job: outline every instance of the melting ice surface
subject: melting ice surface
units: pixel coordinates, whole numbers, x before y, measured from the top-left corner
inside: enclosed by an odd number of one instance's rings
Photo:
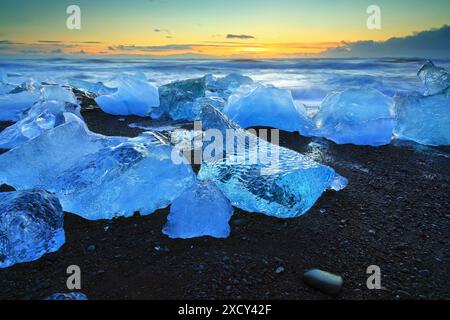
[[[52,100],[35,103],[22,119],[0,132],[0,148],[9,149],[16,147],[22,143],[38,136],[44,132],[62,124],[73,120],[73,116],[81,118],[78,106],[67,102]]]
[[[183,192],[172,204],[163,233],[167,235],[171,238],[190,238],[208,236],[219,238],[225,238],[229,236],[230,232],[229,221],[233,213],[233,209],[230,202],[216,186],[213,182],[207,181],[202,182],[197,182]]]
[[[423,82],[426,89],[425,97],[416,92],[411,94],[403,95],[396,97],[395,109],[397,117],[397,122],[394,133],[398,139],[414,141],[421,144],[437,146],[442,145],[450,145],[450,74],[443,68],[434,66],[433,62],[427,62],[419,71],[418,75]]]
[[[421,68],[418,73],[419,78],[421,79],[425,87],[425,95],[432,95],[436,94],[441,93],[450,86],[450,73],[444,68],[435,66],[431,61],[427,61]]]
[[[120,216],[130,216],[138,211],[144,215],[167,206],[185,190],[196,179],[191,167],[183,164],[177,165],[172,162],[171,157],[172,148],[148,135],[132,139],[121,137],[107,137],[89,132],[82,120],[74,120],[45,132],[39,136],[0,156],[0,184],[5,183],[19,189],[42,187],[57,194],[65,211],[71,212],[91,220],[108,219]]]
[[[314,125],[308,117],[306,113],[306,109],[301,105],[296,106],[294,102],[290,91],[277,88],[273,86],[264,86],[260,85],[249,92],[238,93],[230,97],[226,106],[224,112],[228,117],[242,127],[263,126],[272,127],[287,131],[293,132],[297,131],[304,135],[308,135]]]
[[[63,226],[63,213],[62,208],[57,198],[53,195],[44,190],[37,189],[0,193],[0,268],[5,268],[18,263],[33,261],[38,259],[45,254],[56,251],[65,243],[65,236]]]
[[[326,97],[322,103],[319,111],[313,119],[317,128],[313,133],[314,136],[321,136],[331,140],[339,144],[344,144],[348,143],[358,145],[365,145],[378,146],[390,143],[395,120],[393,105],[394,100],[375,89],[348,89],[341,92],[332,93]]]
[[[326,189],[340,190],[346,186],[347,180],[339,175],[331,168],[317,163],[306,156],[288,149],[274,145],[247,132],[231,121],[218,110],[210,106],[204,106],[201,117],[203,128],[220,130],[226,136],[226,129],[234,129],[238,141],[244,141],[242,149],[237,143],[233,151],[225,153],[223,157],[212,154],[210,158],[202,164],[198,176],[200,180],[213,180],[235,207],[251,212],[258,212],[281,218],[288,218],[300,216],[310,209],[316,201]],[[258,161],[251,161],[249,155],[254,154],[257,149],[273,161],[263,161],[263,157]]]
[[[423,96],[417,93],[397,98],[395,106],[397,117],[397,124],[394,131],[395,136],[399,139],[414,141],[421,144],[437,146],[442,145],[450,145],[450,88],[441,93],[427,96]]]
[[[202,107],[205,103],[212,105],[221,111],[224,107],[227,99],[232,92],[241,86],[250,84],[254,81],[248,77],[243,76],[239,74],[234,73],[223,77],[217,78],[209,74],[203,77],[173,82],[159,88],[160,100],[161,102],[160,107],[155,109],[152,113],[153,118],[169,117],[174,120],[191,120],[189,121],[199,120],[200,112]]]
[[[0,121],[16,121],[20,120],[22,113],[28,109],[39,99],[40,95],[38,91],[23,91],[18,93],[11,93],[0,95]]]
[[[150,115],[152,109],[159,106],[159,98],[158,89],[147,81],[145,77],[133,76],[120,76],[117,81],[118,85],[118,88],[116,92],[112,94],[99,96],[95,100],[102,110],[107,113],[115,115],[135,115],[144,117]]]

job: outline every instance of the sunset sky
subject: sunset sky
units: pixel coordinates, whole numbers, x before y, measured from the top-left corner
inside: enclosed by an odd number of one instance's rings
[[[0,4],[0,54],[91,54],[110,55],[133,54],[162,56],[171,55],[185,55],[236,58],[264,57],[269,58],[310,56],[340,45],[342,41],[353,42],[364,40],[382,41],[394,37],[404,37],[415,32],[437,28],[450,23],[450,1],[446,0],[377,0],[373,1],[353,0],[316,0],[312,1],[292,0],[221,0],[136,0],[122,1],[116,0],[80,1],[50,0],[44,1],[2,0]],[[66,8],[73,3],[81,7],[81,30],[70,30],[66,28]],[[368,5],[376,4],[382,9],[382,30],[369,30],[366,25]]]

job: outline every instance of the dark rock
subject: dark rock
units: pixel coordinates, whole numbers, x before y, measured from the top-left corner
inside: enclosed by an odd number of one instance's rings
[[[342,289],[343,281],[342,277],[337,275],[332,274],[318,269],[311,269],[304,273],[303,280],[306,284],[313,288],[330,295],[338,295]]]

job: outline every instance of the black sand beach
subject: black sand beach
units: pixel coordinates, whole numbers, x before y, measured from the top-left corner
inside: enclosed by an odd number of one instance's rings
[[[318,142],[313,149],[308,144],[312,141],[295,134],[282,133],[281,145],[305,153],[330,166],[349,179],[349,186],[340,192],[327,191],[306,215],[295,219],[277,219],[236,210],[231,222],[231,236],[227,239],[200,238],[189,240],[171,240],[161,233],[169,209],[158,211],[149,216],[91,222],[69,213],[65,217],[66,244],[56,253],[47,255],[36,261],[0,270],[0,299],[42,299],[56,292],[66,292],[66,267],[74,264],[80,266],[82,273],[82,291],[91,299],[375,299],[450,299],[450,214],[449,205],[450,183],[450,148],[418,148],[412,145],[392,145],[376,148]],[[83,115],[91,131],[107,135],[137,136],[142,130],[129,128],[126,124],[143,120],[136,117],[124,117],[125,121],[97,110],[85,110]],[[309,268],[318,268],[341,275],[344,279],[343,291],[336,297],[328,296],[306,286],[302,281],[302,274]],[[372,264],[381,267],[383,290],[368,290],[366,268]],[[8,125],[2,122],[1,129]]]

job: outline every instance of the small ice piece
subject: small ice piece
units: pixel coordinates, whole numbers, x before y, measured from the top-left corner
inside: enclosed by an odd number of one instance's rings
[[[39,100],[40,94],[36,91],[22,91],[18,93],[12,93],[0,95],[0,121],[16,121],[20,120],[22,113],[31,107],[35,102]]]
[[[329,94],[322,103],[319,111],[313,119],[317,128],[311,135],[324,137],[339,144],[347,144],[378,146],[389,144],[391,140],[393,128],[395,124],[394,109],[394,103],[393,99],[374,89],[367,88],[365,89],[349,89],[339,92]]]
[[[55,301],[74,300],[83,301],[88,300],[87,296],[84,294],[80,292],[72,292],[68,293],[56,293],[44,299],[47,300],[57,300]]]
[[[43,86],[40,91],[41,91],[41,100],[54,100],[71,103],[74,104],[78,104],[78,102],[75,96],[71,90],[59,86],[47,85],[48,86]]]
[[[112,94],[99,96],[95,100],[102,110],[107,113],[114,115],[135,115],[143,117],[150,115],[152,109],[158,107],[160,103],[158,89],[147,81],[140,77],[122,76],[118,80],[118,90]]]
[[[202,126],[204,130],[212,129],[219,130],[229,142],[231,132],[236,138],[232,141],[241,141],[241,143],[235,143],[232,149],[228,146],[223,156],[204,158],[198,177],[201,180],[212,180],[234,206],[250,212],[258,212],[280,218],[290,218],[302,215],[308,211],[326,189],[342,189],[347,184],[347,180],[339,175],[331,168],[315,162],[306,156],[291,150],[276,145],[259,138],[252,134],[247,132],[234,123],[218,110],[210,106],[205,106],[202,111]],[[204,154],[207,155],[206,149],[210,146],[206,144]],[[257,157],[250,160],[256,153]]]
[[[449,87],[450,87],[450,73],[443,68],[435,66],[432,61],[427,61],[421,68],[418,72],[418,76],[422,81],[426,89],[425,95],[433,95],[439,93],[441,93]]]
[[[397,139],[414,141],[421,144],[434,146],[445,145],[450,145],[450,87],[442,93],[428,96],[423,96],[417,93],[412,94],[402,97],[396,97],[395,107],[397,116],[397,123],[393,133]]]
[[[249,84],[253,82],[251,78],[243,76],[239,74],[230,74],[221,78],[217,78],[210,74],[200,78],[183,80],[170,83],[159,88],[160,99],[161,103],[159,108],[154,109],[152,113],[152,117],[158,119],[162,117],[169,117],[174,120],[186,120],[190,121],[199,120],[201,109],[204,104],[209,103],[221,111],[224,107],[227,99],[232,91],[243,85]]]
[[[11,126],[0,132],[0,148],[7,149],[11,149],[19,145],[24,142],[34,138],[38,136],[44,132],[71,120],[72,118],[68,117],[66,113],[71,113],[81,119],[79,108],[77,105],[66,102],[52,100],[50,101],[43,101],[35,103],[27,113],[25,117]]]
[[[163,233],[167,235],[171,238],[182,238],[184,239],[197,237],[208,236],[219,238],[227,238],[230,233],[229,221],[233,213],[233,209],[229,201],[215,185],[213,182],[207,181],[197,182],[191,187],[185,190],[172,204]]]
[[[115,93],[117,90],[117,88],[111,88],[106,86],[103,82],[99,82],[93,83],[86,81],[78,79],[70,79],[68,82],[70,86],[74,87],[79,90],[81,90],[93,95],[97,96],[111,94]]]
[[[0,268],[7,268],[17,263],[30,262],[38,259],[45,254],[57,251],[65,243],[65,236],[63,226],[63,212],[59,201],[53,194],[41,189],[28,190],[0,193]]]
[[[19,189],[34,187],[42,187],[57,194],[65,211],[71,212],[90,220],[107,219],[122,216],[128,217],[139,211],[143,215],[150,214],[156,210],[167,206],[183,192],[196,179],[191,167],[183,163],[175,164],[172,160],[172,148],[149,135],[145,135],[132,139],[121,137],[107,137],[90,132],[82,121],[72,114],[73,119],[69,122],[47,131],[0,156],[0,184],[4,183]]]
[[[231,95],[224,110],[224,112],[228,117],[242,127],[246,128],[256,126],[267,126],[291,132],[297,131],[306,136],[314,126],[312,122],[308,117],[304,107],[295,105],[290,91],[281,89],[269,85],[267,86],[261,85],[247,93]]]

